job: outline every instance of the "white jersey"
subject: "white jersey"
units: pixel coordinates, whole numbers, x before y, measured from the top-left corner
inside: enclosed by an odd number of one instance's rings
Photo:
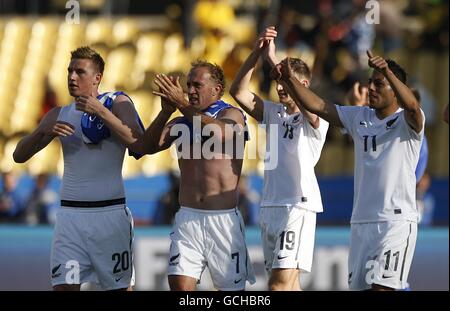
[[[418,134],[407,124],[403,109],[399,109],[392,115],[382,120],[378,119],[373,108],[366,107],[344,106],[336,106],[339,117],[345,128],[352,137],[354,142],[355,155],[354,178],[354,197],[351,223],[376,222],[385,221],[406,220],[417,222],[418,218],[418,212],[416,206],[416,185],[415,170],[418,162],[421,144],[424,136],[424,129]],[[423,124],[425,124],[425,118],[422,110]]]
[[[87,144],[82,140],[81,117],[84,112],[76,110],[75,102],[69,105],[61,108],[58,118],[59,121],[63,121],[69,123],[75,127],[75,134],[65,137],[59,137],[62,145],[64,160],[64,172],[61,187],[61,200],[86,201],[99,201],[116,199],[125,197],[125,193],[122,176],[122,167],[125,150],[126,149],[117,138],[112,135],[108,138],[103,140],[98,144]]]
[[[264,173],[263,197],[260,206],[297,206],[315,212],[323,212],[322,202],[318,183],[315,175],[314,168],[320,157],[329,125],[325,120],[321,119],[319,128],[315,130],[300,112],[295,114],[289,115],[283,105],[264,100],[264,113],[262,124],[266,125],[266,161],[272,162],[276,160],[277,164],[274,169],[268,169],[267,164]]]

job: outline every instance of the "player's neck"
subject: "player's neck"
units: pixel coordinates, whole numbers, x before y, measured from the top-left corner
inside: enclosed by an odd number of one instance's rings
[[[287,108],[286,109],[287,114],[291,115],[296,113],[300,112],[299,108],[298,107],[295,103],[294,101],[290,101],[292,102],[286,103],[283,105]]]
[[[376,108],[375,113],[378,119],[382,120],[390,116],[396,112],[398,110],[399,106],[395,103],[392,104],[383,108],[377,109]]]
[[[98,89],[96,89],[92,91],[92,95],[93,97],[97,97],[100,93],[99,93]]]

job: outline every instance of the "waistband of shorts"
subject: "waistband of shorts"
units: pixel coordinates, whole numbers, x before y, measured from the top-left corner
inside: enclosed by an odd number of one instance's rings
[[[108,207],[118,205],[125,205],[126,203],[126,199],[124,198],[120,198],[116,199],[99,201],[79,201],[65,200],[61,200],[61,203],[60,203],[62,207],[68,207],[87,208],[91,208]]]
[[[180,210],[183,210],[187,212],[201,213],[208,214],[223,214],[235,212],[238,210],[237,207],[229,209],[210,210],[193,208],[182,206],[180,206]]]
[[[309,210],[299,205],[266,205],[264,206],[260,206],[261,210],[263,208],[277,208],[294,209],[292,208],[300,209]]]
[[[88,208],[72,207],[62,206],[58,211],[58,213],[78,213],[76,214],[83,213],[110,213],[119,210],[125,210],[127,214],[129,212],[126,206],[127,205],[111,205],[113,206],[103,207],[92,207]]]

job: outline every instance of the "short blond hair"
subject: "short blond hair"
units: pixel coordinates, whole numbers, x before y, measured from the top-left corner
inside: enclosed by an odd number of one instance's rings
[[[102,74],[103,74],[105,63],[103,59],[99,53],[90,47],[88,46],[82,46],[84,47],[80,47],[75,50],[71,52],[71,59],[90,59],[97,67],[98,71]]]

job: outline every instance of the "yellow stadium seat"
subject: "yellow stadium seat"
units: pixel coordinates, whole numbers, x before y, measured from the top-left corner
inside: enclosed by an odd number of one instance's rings
[[[164,43],[164,52],[162,58],[162,64],[161,71],[167,73],[173,71],[177,71],[186,72],[189,68],[189,61],[188,57],[187,52],[184,48],[184,41],[181,33],[173,33],[167,37]]]
[[[190,53],[191,59],[195,60],[196,59],[203,59],[205,54],[206,48],[206,41],[204,36],[203,35],[200,35],[196,36],[192,39],[190,49]]]
[[[110,18],[101,17],[93,20],[88,23],[86,29],[86,42],[90,45],[101,43],[106,43],[104,44],[110,45],[113,39],[112,37],[113,29],[113,24]]]
[[[137,51],[135,65],[135,71],[139,71],[142,72],[152,70],[159,71],[162,57],[164,50],[164,43],[165,39],[163,34],[159,32],[151,32],[153,33],[148,33],[141,36],[139,38],[136,45],[137,47]]]
[[[21,133],[29,133],[33,131],[36,126],[37,120],[26,116],[20,115],[15,114],[13,113],[10,119],[10,131],[12,134]]]
[[[4,24],[3,20],[0,19],[0,45],[1,47],[1,43],[3,39],[4,31]]]
[[[19,164],[15,162],[14,163],[13,156],[12,156],[18,142],[19,142],[19,138],[12,138],[7,141],[4,147],[2,160],[1,161],[0,166],[0,170],[3,171],[12,171],[21,172],[26,170],[27,166],[26,164]]]
[[[9,115],[3,115],[1,109],[0,110],[0,136],[5,136],[9,134],[10,132],[10,124]]]
[[[5,29],[4,40],[13,40],[17,43],[16,44],[20,45],[25,41],[27,40],[30,34],[30,24],[28,20],[24,18],[13,18],[13,19],[7,22]]]
[[[115,23],[113,29],[113,37],[116,45],[126,43],[135,42],[138,36],[139,32],[139,28],[136,20],[131,18],[123,18]]]
[[[107,65],[105,68],[104,74],[102,82],[100,86],[103,91],[109,91],[117,88],[117,86],[124,86],[128,88],[130,80],[129,77],[131,73],[133,66],[135,52],[132,48],[124,47],[119,47],[110,52],[106,60],[105,61]]]
[[[55,37],[55,33],[57,33],[59,25],[59,24],[56,19],[52,18],[41,18],[33,24],[31,36],[34,37],[40,38],[44,40]]]
[[[252,44],[258,34],[257,35],[255,24],[253,18],[239,17],[233,23],[229,23],[225,29],[230,36],[238,43],[246,44],[248,43]]]
[[[84,41],[86,25],[82,22],[79,23],[81,24],[70,24],[63,21],[60,25],[59,29],[58,40],[59,41],[61,46],[65,44],[70,45],[74,44],[76,46],[80,44],[80,43]]]
[[[205,58],[210,62],[215,63],[219,65],[222,65],[227,56],[231,52],[235,45],[235,41],[230,37],[226,36],[222,37],[218,37],[212,34],[206,34],[205,37],[206,43],[206,47]]]
[[[3,159],[4,153],[4,147],[6,142],[6,138],[5,140],[4,138],[0,136],[0,164]]]
[[[90,10],[100,10],[107,5],[106,4],[105,2],[108,0],[82,0],[81,3],[83,9]]]
[[[150,124],[153,111],[153,105],[154,97],[150,92],[146,91],[138,91],[136,92],[131,92],[128,94],[131,98],[140,117],[145,127],[148,127]]]
[[[212,30],[217,29],[226,29],[227,25],[234,23],[236,18],[233,8],[228,1],[211,1],[200,1],[196,2],[193,14],[194,19],[202,29]]]

